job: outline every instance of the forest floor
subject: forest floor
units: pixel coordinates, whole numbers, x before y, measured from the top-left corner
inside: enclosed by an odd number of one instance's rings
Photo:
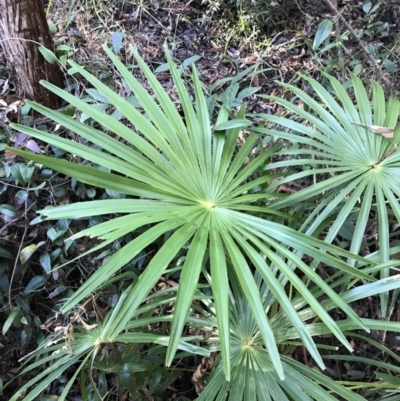
[[[354,72],[365,80],[374,79],[384,85],[390,94],[396,96],[400,89],[398,63],[400,57],[399,34],[400,5],[396,1],[376,2],[363,2],[346,1],[337,16],[330,6],[332,2],[309,0],[300,2],[292,1],[275,2],[254,21],[254,8],[246,12],[211,1],[175,1],[165,0],[133,2],[117,1],[110,7],[109,2],[95,1],[91,3],[77,1],[65,8],[65,2],[55,0],[50,3],[49,18],[58,28],[55,37],[56,44],[66,44],[74,49],[74,59],[90,66],[93,71],[108,64],[101,46],[106,40],[111,41],[111,32],[123,32],[124,63],[132,62],[128,45],[133,45],[140,53],[144,60],[156,70],[160,69],[159,80],[167,80],[167,73],[163,78],[162,65],[165,61],[163,45],[168,44],[176,61],[184,63],[196,56],[196,67],[199,71],[202,83],[209,88],[220,79],[236,76],[250,67],[254,67],[252,74],[243,76],[242,86],[258,86],[261,94],[281,94],[282,90],[276,82],[292,83],[301,81],[297,74],[302,72],[319,78],[322,71],[333,74],[345,81],[349,76],[349,71]],[[328,40],[315,49],[314,43],[318,26],[325,18],[334,21],[333,31]],[[269,107],[260,103],[258,107]]]
[[[107,41],[112,45],[122,37],[121,57],[126,65],[133,63],[133,58],[128,46],[134,46],[167,89],[171,89],[171,78],[163,66],[166,60],[163,45],[168,45],[176,62],[184,66],[194,61],[205,89],[218,91],[228,79],[243,74],[239,81],[241,88],[258,87],[260,93],[288,97],[292,96],[278,83],[290,83],[307,90],[307,85],[297,73],[305,73],[319,80],[324,80],[323,73],[333,74],[345,83],[349,78],[349,72],[355,72],[366,84],[371,79],[378,81],[389,95],[400,98],[400,3],[395,0],[376,2],[343,1],[338,7],[340,12],[334,13],[335,0],[279,0],[256,20],[249,10],[248,15],[232,6],[220,5],[218,1],[143,0],[137,1],[115,0],[97,0],[90,2],[82,0],[55,0],[45,2],[49,20],[56,28],[54,39],[56,45],[66,45],[72,48],[71,57],[99,77],[110,74],[112,87],[117,85],[112,79],[113,69],[101,46]],[[0,222],[1,256],[8,262],[0,264],[0,290],[11,284],[12,301],[31,310],[32,315],[40,319],[38,326],[27,338],[17,327],[12,327],[4,336],[0,334],[0,376],[4,383],[16,376],[21,360],[33,350],[43,330],[51,330],[59,324],[58,318],[42,312],[42,306],[58,296],[69,280],[79,280],[72,274],[60,285],[47,286],[47,292],[35,292],[28,300],[18,294],[42,268],[38,260],[32,260],[29,271],[22,270],[13,283],[10,274],[17,266],[8,255],[16,256],[20,252],[19,244],[28,245],[33,242],[48,241],[51,224],[40,227],[26,225],[26,218],[32,211],[26,210]],[[0,107],[0,118],[4,117],[6,108],[8,121],[21,122],[20,112],[21,100],[12,90],[14,77],[10,73],[0,55],[0,92],[2,96]],[[40,195],[34,200],[36,207],[41,209],[71,195],[71,199],[80,198],[61,180],[54,194]],[[360,317],[379,318],[378,300],[372,299],[353,305]],[[276,113],[277,104],[251,96],[248,101],[248,112]],[[315,39],[319,24],[325,19],[333,21],[333,31],[327,40],[317,46]],[[22,180],[10,190],[0,192],[0,204],[14,204]],[[175,387],[183,393],[195,395],[189,377],[183,376]],[[332,377],[346,376],[348,367],[337,362],[327,367]],[[386,337],[386,344],[396,353],[400,348],[399,336]],[[363,349],[363,355],[379,358],[379,350],[370,348],[361,342],[356,345]],[[351,366],[352,370],[367,380],[371,373],[368,366]],[[22,376],[0,398],[5,400],[26,379]],[[400,308],[392,314],[392,319],[400,322]],[[10,221],[12,225],[8,232],[2,230]],[[7,304],[8,289],[1,298]],[[7,133],[0,130],[0,143]],[[8,317],[0,312],[0,323]],[[372,333],[377,340],[381,340],[380,333]],[[0,185],[5,183],[0,174]]]

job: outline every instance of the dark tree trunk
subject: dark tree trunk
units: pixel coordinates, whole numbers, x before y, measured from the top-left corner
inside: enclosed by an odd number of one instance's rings
[[[53,64],[49,64],[43,57],[38,49],[40,44],[54,52],[54,44],[47,23],[43,4],[42,0],[0,0],[0,45],[10,65],[16,76],[18,92],[19,96],[29,98],[49,107],[56,108],[60,105],[58,97],[47,90],[40,85],[39,81],[43,79],[61,87],[63,82],[63,78],[62,73],[57,63]]]

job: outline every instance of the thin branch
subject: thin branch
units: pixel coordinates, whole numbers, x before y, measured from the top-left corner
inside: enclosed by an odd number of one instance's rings
[[[20,256],[21,251],[24,244],[25,237],[27,233],[29,222],[27,218],[27,214],[28,212],[36,202],[36,201],[31,204],[29,208],[27,208],[27,201],[25,201],[25,210],[22,216],[17,219],[13,220],[11,223],[23,217],[24,217],[25,223],[24,232],[20,242],[19,248],[14,263],[12,274],[10,279],[8,295],[9,297],[8,304],[9,302],[10,312],[12,309],[12,301],[11,297],[12,293],[12,286],[17,266],[18,260]]]

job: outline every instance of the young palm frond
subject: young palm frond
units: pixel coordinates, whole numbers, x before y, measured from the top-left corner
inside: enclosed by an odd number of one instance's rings
[[[67,312],[106,283],[108,279],[160,236],[171,233],[166,242],[155,254],[139,278],[121,297],[103,333],[106,341],[115,341],[124,330],[138,307],[163,274],[179,251],[189,243],[188,251],[181,272],[166,362],[170,364],[174,356],[196,288],[204,261],[209,257],[209,270],[214,278],[212,286],[221,338],[222,358],[228,379],[230,370],[229,346],[230,338],[228,278],[232,273],[237,276],[255,319],[277,375],[283,380],[284,371],[274,336],[252,273],[254,267],[267,284],[293,324],[310,353],[322,368],[323,363],[314,342],[290,302],[283,286],[276,276],[276,268],[289,281],[332,332],[347,348],[351,347],[336,323],[309,291],[301,278],[293,272],[296,268],[325,291],[326,295],[357,324],[364,326],[356,314],[299,255],[303,254],[356,277],[370,280],[369,274],[344,262],[340,257],[363,259],[328,243],[298,232],[274,221],[274,216],[283,214],[267,207],[275,195],[259,189],[267,186],[272,177],[256,173],[262,170],[276,149],[272,148],[254,157],[251,152],[258,138],[257,134],[251,134],[237,151],[237,141],[241,128],[252,124],[244,116],[244,108],[240,109],[235,120],[228,121],[229,110],[222,108],[216,127],[212,130],[207,104],[196,70],[193,74],[195,106],[167,50],[168,63],[184,114],[184,120],[167,94],[135,49],[131,49],[154,94],[155,100],[110,50],[103,47],[143,108],[145,115],[73,61],[73,69],[89,81],[135,128],[130,128],[105,113],[48,83],[42,84],[111,132],[123,139],[124,143],[101,131],[57,112],[31,102],[33,108],[96,146],[88,146],[41,131],[18,125],[12,127],[90,162],[89,166],[13,149],[17,153],[85,183],[133,196],[128,199],[97,200],[45,209],[39,212],[45,219],[73,219],[116,213],[124,215],[81,231],[71,239],[89,236],[102,239],[103,243],[89,251],[96,250],[141,227],[149,227],[107,260],[65,303],[61,312]],[[232,271],[227,268],[227,258],[232,262]]]
[[[334,96],[319,83],[313,79],[302,75],[314,90],[319,99],[315,99],[303,91],[291,85],[281,84],[286,88],[292,91],[303,104],[308,106],[309,112],[303,107],[279,98],[260,95],[277,102],[309,124],[301,124],[286,118],[263,114],[262,116],[273,123],[288,128],[290,133],[263,128],[257,130],[303,145],[301,149],[285,150],[279,153],[294,159],[268,164],[265,169],[310,166],[297,173],[289,175],[275,185],[300,179],[313,174],[317,177],[317,183],[275,203],[277,209],[302,203],[321,194],[325,194],[303,225],[304,232],[311,235],[323,221],[335,213],[335,218],[324,240],[331,243],[351,213],[357,212],[357,219],[352,236],[350,251],[357,254],[360,250],[371,212],[376,210],[378,223],[380,261],[384,262],[390,260],[390,220],[392,214],[396,221],[400,223],[400,153],[397,148],[400,137],[400,126],[398,122],[400,102],[391,98],[386,105],[383,88],[373,81],[373,92],[371,101],[360,79],[353,75],[351,81],[356,101],[355,105],[342,84],[336,78],[326,75],[334,91]],[[387,294],[382,294],[382,314],[386,316],[387,304]],[[389,277],[389,267],[380,271],[381,278]],[[355,260],[349,259],[349,263],[355,265]]]
[[[333,380],[316,368],[311,368],[290,357],[297,345],[302,346],[297,330],[292,325],[283,309],[271,317],[271,326],[280,348],[282,365],[284,370],[285,380],[281,381],[274,368],[271,356],[264,347],[251,309],[238,284],[232,279],[231,313],[231,340],[230,349],[231,365],[230,382],[225,379],[221,360],[217,359],[215,367],[207,381],[198,401],[238,401],[277,400],[281,401],[324,400],[337,400],[338,396],[350,401],[365,401],[366,399]],[[349,303],[374,296],[397,287],[400,274],[390,280],[385,279],[375,283],[367,284],[341,294],[344,300]],[[305,308],[304,300],[300,295],[291,302],[303,322],[311,322],[316,315],[312,308]],[[363,319],[366,326],[372,330],[379,327],[390,332],[398,332],[398,322],[380,322],[373,319]],[[263,282],[257,273],[255,277],[266,310],[270,310],[274,298],[270,299],[271,290]],[[307,323],[306,327],[311,336],[320,338],[332,332],[324,323]],[[328,347],[324,341],[320,346],[331,350],[325,357],[331,359],[356,359],[361,357],[339,355],[334,347]],[[355,328],[350,318],[336,322],[351,337],[349,332]],[[331,311],[335,306],[329,299],[320,304],[327,311]],[[333,288],[340,286],[345,279],[339,276],[330,283]],[[317,286],[309,289],[316,298],[324,294]],[[218,345],[218,332],[210,333],[210,343]],[[364,363],[380,367],[380,363],[368,358],[361,358]],[[215,312],[213,303],[204,302],[211,314]],[[396,372],[398,367],[389,363],[383,366]],[[368,388],[369,383],[363,383],[364,388]],[[389,383],[387,388],[393,388]]]

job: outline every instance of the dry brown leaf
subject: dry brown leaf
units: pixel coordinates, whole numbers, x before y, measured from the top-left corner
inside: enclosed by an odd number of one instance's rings
[[[369,125],[361,123],[352,122],[352,124],[353,124],[367,128],[370,131],[375,134],[379,134],[388,139],[393,138],[394,128],[378,126],[374,125]]]
[[[192,377],[193,383],[194,381],[196,391],[199,396],[203,390],[205,387],[205,383],[201,380],[207,371],[211,371],[215,361],[215,353],[210,353],[212,354],[208,357],[203,357],[200,364],[197,367],[196,371],[193,373]]]

